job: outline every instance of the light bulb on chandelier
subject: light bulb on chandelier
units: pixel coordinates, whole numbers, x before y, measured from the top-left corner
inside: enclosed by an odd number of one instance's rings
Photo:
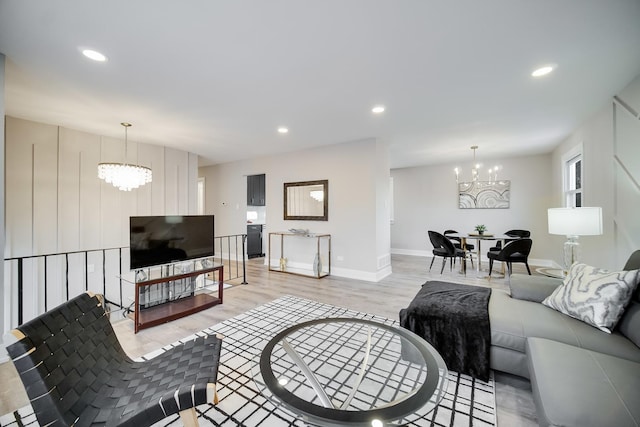
[[[98,163],[98,178],[106,182],[123,191],[131,191],[131,190],[152,182],[152,170],[144,166],[127,164],[127,153],[128,139],[127,131],[131,124],[124,122],[120,124],[125,128],[125,155],[124,157],[125,163]]]
[[[473,160],[471,172],[471,181],[475,182],[480,180],[480,169],[483,164],[476,162],[476,151],[478,148],[477,144],[470,147],[473,151]],[[498,178],[498,171],[502,168],[499,166],[495,166],[492,168],[488,169],[488,182],[497,182]],[[456,175],[456,182],[460,183],[460,177],[461,169],[457,167],[453,169]]]

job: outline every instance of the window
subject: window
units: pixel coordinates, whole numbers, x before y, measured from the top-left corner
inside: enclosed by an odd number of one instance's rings
[[[566,207],[583,207],[583,190],[582,181],[583,173],[582,150],[582,144],[572,150],[563,157],[564,169],[564,183],[563,187]]]

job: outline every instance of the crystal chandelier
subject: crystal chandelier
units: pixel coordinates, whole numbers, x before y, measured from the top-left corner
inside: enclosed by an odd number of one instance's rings
[[[131,165],[126,163],[98,163],[98,178],[101,179],[123,191],[130,191],[148,183],[152,182],[152,169],[138,165]],[[121,124],[125,129],[125,162],[127,158],[127,131],[131,124],[122,122]]]

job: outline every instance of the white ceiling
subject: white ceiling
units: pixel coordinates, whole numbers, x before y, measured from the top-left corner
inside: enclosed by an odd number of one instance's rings
[[[640,0],[239,0],[109,0],[0,0],[0,52],[6,54],[6,115],[122,138],[121,121],[132,122],[129,140],[180,148],[203,156],[200,164],[211,164],[368,138],[379,138],[389,144],[392,168],[471,159],[470,145],[479,145],[478,156],[495,158],[547,152],[640,73]],[[110,59],[105,63],[91,62],[79,53],[86,46],[101,51]],[[558,64],[557,70],[545,78],[530,78],[531,70],[547,63]],[[376,117],[370,110],[376,104],[385,104],[387,111]],[[284,136],[276,132],[277,126],[287,126],[291,131]]]

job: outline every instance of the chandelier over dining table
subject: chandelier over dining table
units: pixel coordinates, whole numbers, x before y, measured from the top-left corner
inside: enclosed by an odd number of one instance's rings
[[[128,128],[133,126],[129,123],[124,122],[120,124],[125,128],[125,146],[124,159],[125,163],[105,162],[98,163],[98,178],[101,179],[122,191],[131,191],[131,190],[152,182],[152,170],[147,167],[139,165],[127,163],[127,145],[128,147],[127,132]]]
[[[470,147],[473,151],[473,161],[471,171],[471,177],[470,182],[475,182],[480,180],[480,169],[482,164],[476,161],[476,150],[479,148],[476,144]],[[494,182],[498,180],[498,172],[502,167],[497,165],[493,167],[488,169],[488,179],[485,181]],[[454,170],[456,177],[456,182],[460,182],[460,178],[461,170],[458,166]]]

